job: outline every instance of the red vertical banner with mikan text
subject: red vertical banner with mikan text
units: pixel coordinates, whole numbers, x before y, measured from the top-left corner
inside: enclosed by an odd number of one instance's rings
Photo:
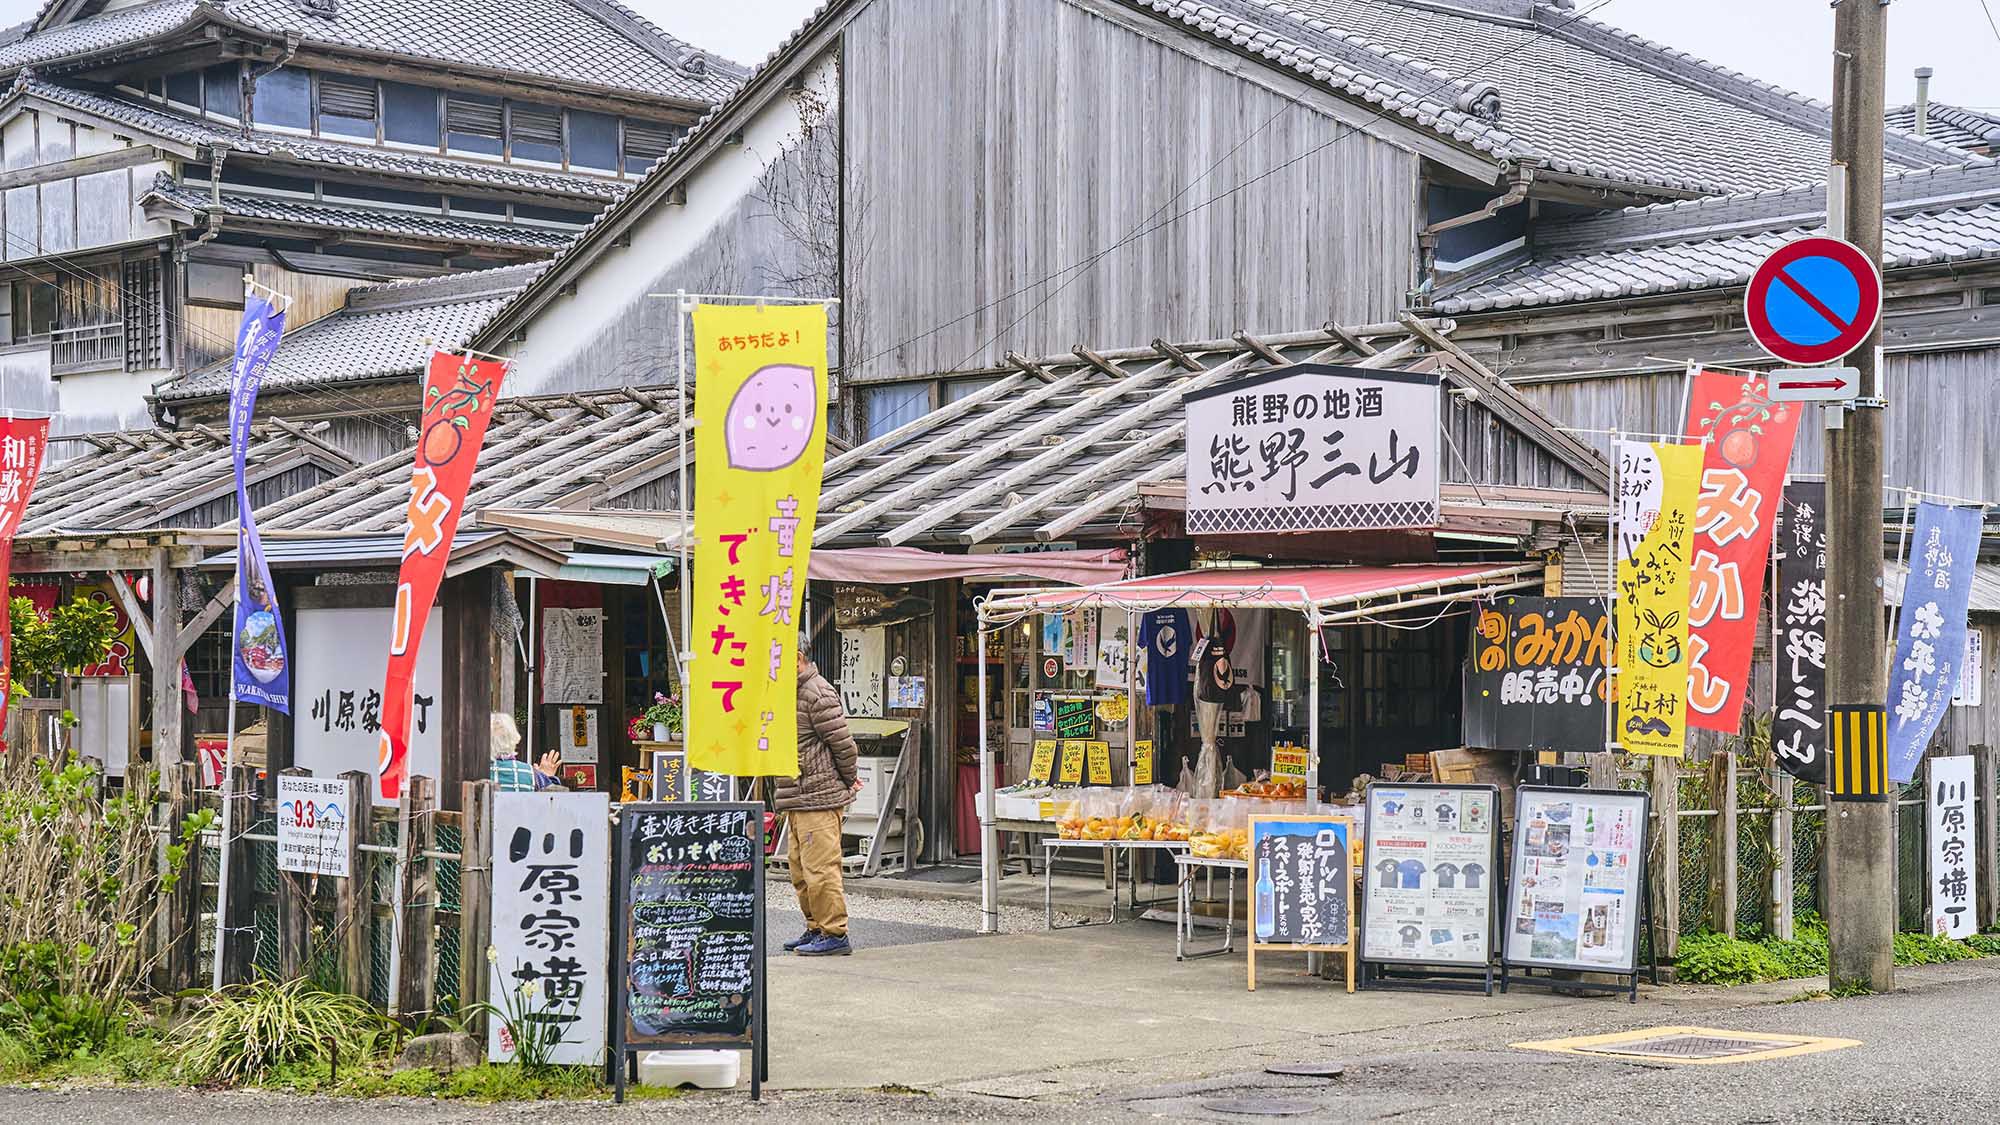
[[[1763,376],[1700,370],[1692,376],[1686,435],[1706,439],[1701,486],[1696,511],[1690,581],[1690,670],[1688,688],[1688,720],[1690,727],[1734,733],[1740,728],[1759,608],[1775,521],[1798,424],[1799,404],[1772,401]]]
[[[423,631],[441,584],[478,457],[508,364],[439,350],[432,354],[425,381],[417,445],[397,589],[381,716],[379,784],[384,800],[399,800],[407,775],[415,668]]]
[[[12,645],[9,589],[13,541],[22,523],[45,458],[48,426],[48,419],[0,419],[0,738],[4,738],[5,724],[12,688]]]

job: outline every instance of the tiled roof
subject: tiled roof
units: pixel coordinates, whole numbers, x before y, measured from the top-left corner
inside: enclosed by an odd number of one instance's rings
[[[1930,102],[1926,117],[1926,134],[1930,139],[1965,151],[1984,154],[2000,145],[2000,117],[1939,102]],[[1915,129],[1916,109],[1914,105],[1890,107],[1885,114],[1885,123],[1891,128],[1912,133]]]
[[[1825,105],[1608,26],[1563,6],[1531,2],[1470,4],[1446,9],[1416,0],[1184,0],[1172,6],[1265,11],[1261,24],[1290,27],[1308,45],[1355,62],[1364,49],[1433,75],[1434,94],[1486,109],[1494,124],[1515,139],[1509,154],[1541,155],[1557,171],[1709,194],[1815,182],[1825,175],[1830,119]],[[1892,136],[1888,157],[1895,166],[1921,167],[1964,159],[1945,147]]]
[[[269,392],[417,374],[426,365],[432,344],[444,349],[462,348],[488,317],[544,267],[537,263],[440,277],[370,286],[350,291],[344,307],[285,335],[262,385]],[[227,360],[195,373],[159,392],[161,401],[174,401],[228,396],[231,389],[232,366]]]
[[[674,38],[613,0],[341,0],[330,16],[310,12],[295,0],[155,0],[148,4],[63,23],[0,48],[0,69],[64,60],[137,43],[208,18],[274,36],[295,32],[306,46],[364,54],[426,59],[438,64],[708,105],[728,95],[744,74],[740,66]]]
[[[90,447],[47,466],[23,519],[21,533],[29,537],[65,531],[128,531],[166,527],[210,526],[214,521],[198,517],[213,497],[226,494],[233,480],[232,451],[228,433],[208,426],[175,433],[141,430],[58,438],[74,447]],[[313,467],[312,480],[350,470],[356,459],[317,437],[322,426],[299,426],[284,421],[255,424],[246,456],[247,478],[252,484],[253,499],[280,491],[294,470]]]
[[[55,83],[24,70],[0,104],[19,96],[31,96],[191,146],[226,144],[233,150],[364,172],[403,176],[430,181],[539,192],[603,201],[615,200],[628,186],[611,180],[518,166],[422,154],[308,138],[260,129],[248,131],[113,94]]]
[[[226,217],[282,223],[295,226],[347,231],[460,245],[478,245],[537,251],[553,251],[569,244],[571,232],[393,210],[341,205],[226,192],[221,195],[221,211]],[[181,183],[162,173],[140,204],[163,202],[200,214],[212,209],[208,191]]]
[[[194,0],[155,0],[151,3],[61,25],[41,33],[27,35],[0,48],[0,71],[8,71],[23,66],[49,63],[141,42],[194,23],[204,5]]]
[[[1824,186],[1745,194],[1635,209],[1580,220],[1538,232],[1535,258],[1446,289],[1434,304],[1437,312],[1452,315],[1744,285],[1762,258],[1790,238],[1824,229]],[[2000,256],[2000,166],[1984,163],[1903,173],[1885,182],[1884,266],[1891,269]]]
[[[675,472],[681,429],[671,387],[550,396],[502,398],[497,405],[462,508],[469,513],[488,508],[581,508],[608,501]],[[411,452],[406,448],[258,511],[257,520],[267,530],[309,530],[357,533],[398,531],[407,524]]]

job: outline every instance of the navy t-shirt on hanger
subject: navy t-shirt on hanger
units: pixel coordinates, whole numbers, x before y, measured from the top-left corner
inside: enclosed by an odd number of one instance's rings
[[[1193,635],[1189,615],[1185,609],[1165,608],[1147,612],[1141,620],[1139,642],[1144,649],[1147,662],[1146,705],[1157,708],[1172,707],[1187,701],[1189,692],[1188,666],[1193,646]]]

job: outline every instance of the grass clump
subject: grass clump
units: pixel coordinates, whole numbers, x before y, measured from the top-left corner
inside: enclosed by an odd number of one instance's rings
[[[358,997],[327,991],[307,979],[285,982],[264,981],[227,988],[211,997],[198,1013],[173,1033],[166,1045],[182,1078],[196,1083],[240,1085],[287,1073],[296,1074],[298,1065],[321,1060],[336,1068],[344,1054],[354,1063],[375,1058],[396,1041],[396,1026]]]
[[[1685,937],[1681,942],[1676,967],[1679,980],[1697,984],[1731,985],[1805,978],[1828,974],[1830,963],[1827,929],[1822,919],[1812,916],[1799,920],[1792,941],[1763,936],[1732,938],[1723,933],[1705,932]],[[1894,936],[1895,964],[1906,966],[1943,963],[2000,954],[2000,933],[1977,933],[1964,941],[1925,934],[1899,933]],[[1830,990],[1833,996],[1854,995],[1851,982]]]

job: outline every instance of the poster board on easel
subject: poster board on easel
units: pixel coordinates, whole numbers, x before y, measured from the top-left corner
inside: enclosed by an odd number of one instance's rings
[[[1256,989],[1256,958],[1259,950],[1343,954],[1347,962],[1346,985],[1348,993],[1356,989],[1356,948],[1354,927],[1351,850],[1356,825],[1350,817],[1326,814],[1252,816],[1249,821],[1249,873],[1254,905],[1247,955],[1249,991]]]
[[[1490,996],[1494,985],[1493,936],[1500,903],[1500,798],[1496,785],[1456,783],[1374,783],[1366,790],[1363,840],[1361,921],[1358,926],[1363,976],[1371,988],[1380,985],[1443,988],[1479,987]]]
[[[1646,865],[1650,797],[1646,791],[1524,786],[1517,788],[1514,836],[1502,947],[1501,992],[1506,993],[1511,982],[1626,993],[1636,1003],[1640,939],[1652,927]],[[1605,974],[1624,979],[1613,984],[1574,978],[1579,973]]]

